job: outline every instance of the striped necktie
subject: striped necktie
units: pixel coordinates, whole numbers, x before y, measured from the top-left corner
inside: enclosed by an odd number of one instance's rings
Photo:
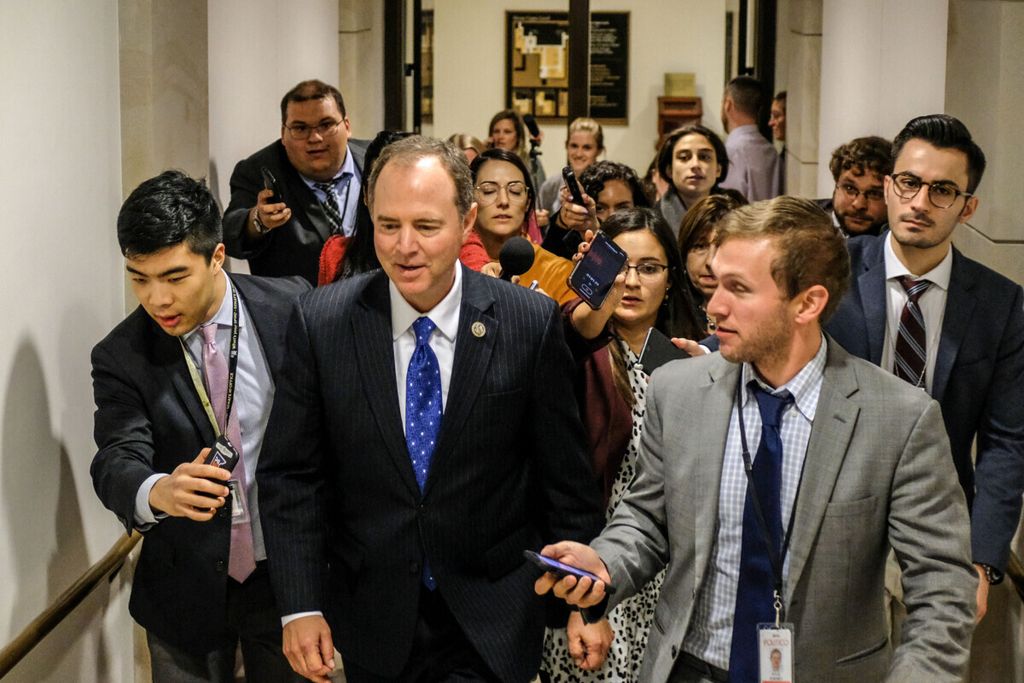
[[[899,277],[899,282],[906,292],[908,298],[901,314],[895,349],[894,374],[918,387],[925,387],[927,356],[925,322],[918,301],[931,284],[929,280],[916,280],[908,276]]]

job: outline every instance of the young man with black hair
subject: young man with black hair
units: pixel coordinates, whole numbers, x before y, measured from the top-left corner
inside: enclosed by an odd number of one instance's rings
[[[926,391],[939,402],[960,481],[970,507],[972,556],[978,576],[977,611],[979,621],[985,615],[989,585],[1001,581],[1009,558],[1010,544],[1019,523],[1024,480],[1024,302],[1022,287],[965,256],[951,245],[955,229],[974,215],[979,201],[975,194],[985,168],[985,156],[962,121],[946,114],[921,116],[910,121],[893,141],[893,172],[883,180],[890,229],[877,236],[849,240],[853,285],[826,329],[851,353],[880,365]],[[976,455],[972,461],[972,445],[976,442]]]
[[[139,307],[92,350],[97,453],[90,469],[97,494],[129,532],[138,528],[145,536],[130,599],[130,613],[147,631],[154,682],[233,682],[236,650],[240,642],[249,681],[297,681],[280,649],[281,627],[267,572],[254,475],[282,361],[285,324],[292,300],[310,286],[300,278],[274,279],[225,274],[220,214],[207,186],[177,171],[168,171],[136,187],[122,207],[117,220],[118,239]],[[206,463],[211,448],[222,434],[239,458],[231,471]]]

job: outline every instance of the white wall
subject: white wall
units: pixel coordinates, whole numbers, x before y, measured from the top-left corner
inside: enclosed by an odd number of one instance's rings
[[[660,0],[591,0],[591,12],[630,11],[629,126],[604,126],[606,158],[627,163],[643,174],[654,155],[657,138],[657,97],[663,94],[664,72],[696,72],[698,93],[703,99],[704,123],[721,132],[719,113],[724,80],[725,0],[677,0],[671,3]],[[483,3],[476,0],[436,0],[434,4],[435,20],[435,111],[432,134],[444,138],[455,132],[469,132],[484,140],[491,115],[505,107],[505,11],[567,10],[568,3],[548,0],[503,0]],[[542,125],[545,136],[542,159],[548,176],[557,173],[564,163],[565,124]]]
[[[122,316],[122,263],[115,239],[114,222],[121,201],[117,0],[62,3],[33,0],[4,0],[0,5],[0,160],[0,188],[4,189],[3,248],[0,252],[0,308],[5,319],[0,331],[0,645],[4,645],[108,549],[122,533],[112,514],[103,509],[93,492],[88,470],[94,452],[89,350]],[[45,642],[6,677],[5,681],[131,681],[131,629],[121,583],[109,587],[105,584]]]
[[[209,139],[211,185],[225,208],[230,200],[229,179],[235,164],[280,136],[280,100],[289,89],[302,80],[317,78],[337,87],[339,78],[338,0],[215,0],[208,3],[209,51]]]
[[[923,114],[944,112],[945,98],[948,3],[931,0],[865,0],[856,4],[838,0],[823,0],[818,167],[818,196],[829,196],[835,185],[827,166],[833,149],[854,137],[876,134],[891,140],[911,118]],[[906,65],[907,73],[903,72],[900,65]]]

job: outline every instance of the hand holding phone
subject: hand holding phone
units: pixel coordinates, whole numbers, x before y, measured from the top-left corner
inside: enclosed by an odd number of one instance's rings
[[[574,171],[570,165],[566,165],[562,171],[563,179],[572,199],[573,203],[582,207],[586,206],[583,198],[581,189],[575,175]]]
[[[261,175],[263,180],[264,188],[272,191],[272,195],[265,200],[264,204],[275,204],[283,202],[276,178],[267,166],[261,166]]]
[[[605,583],[604,592],[609,595],[614,594],[615,590],[613,586],[605,582],[597,575],[574,566],[566,564],[545,556],[533,551],[525,550],[524,557],[536,566],[546,572],[554,575],[560,579],[569,576],[573,576],[577,578],[589,578],[595,583],[599,581]]]
[[[675,345],[670,339],[655,327],[651,327],[648,332],[638,363],[639,368],[649,377],[656,369],[673,360],[689,358],[691,354]]]
[[[577,262],[568,280],[568,286],[582,298],[595,311],[601,307],[612,288],[617,277],[628,259],[627,253],[603,233],[598,232],[590,243],[585,255]]]

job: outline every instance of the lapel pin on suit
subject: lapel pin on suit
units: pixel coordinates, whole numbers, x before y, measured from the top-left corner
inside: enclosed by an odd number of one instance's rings
[[[485,325],[481,322],[477,321],[471,325],[471,331],[473,335],[477,338],[483,338],[486,333],[486,329]]]

